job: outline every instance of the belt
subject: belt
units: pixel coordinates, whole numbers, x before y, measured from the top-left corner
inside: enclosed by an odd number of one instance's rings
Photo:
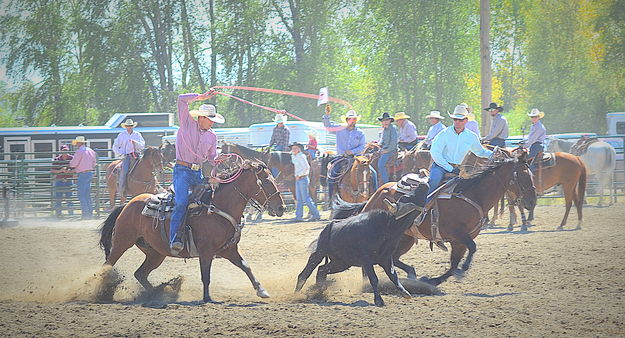
[[[189,168],[196,171],[199,170],[200,170],[201,166],[198,164],[191,163],[179,160],[176,160],[176,164]]]

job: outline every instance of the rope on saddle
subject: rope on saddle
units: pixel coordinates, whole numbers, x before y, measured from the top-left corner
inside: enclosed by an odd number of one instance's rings
[[[337,183],[351,168],[351,164],[353,163],[354,159],[350,157],[341,157],[336,160],[330,163],[327,173],[327,178],[330,183]],[[338,172],[334,172],[334,168],[338,166]]]
[[[243,164],[244,160],[241,156],[235,153],[231,153],[229,154],[220,154],[216,160],[215,158],[215,165],[211,171],[211,177],[215,178],[218,183],[229,183],[234,181],[240,176],[243,169]]]

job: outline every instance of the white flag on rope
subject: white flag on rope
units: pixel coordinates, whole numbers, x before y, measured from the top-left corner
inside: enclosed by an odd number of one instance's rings
[[[328,103],[329,101],[328,87],[322,87],[324,88],[320,88],[318,100],[318,106]]]

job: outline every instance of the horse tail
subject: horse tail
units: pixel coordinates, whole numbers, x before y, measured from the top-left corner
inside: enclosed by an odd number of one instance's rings
[[[578,202],[582,205],[584,200],[586,187],[587,175],[587,171],[584,163],[578,157],[578,161],[581,166],[581,171],[577,186],[577,194]]]
[[[122,211],[125,205],[121,205],[112,211],[105,221],[101,224],[99,228],[100,236],[99,246],[105,251],[105,258],[108,258],[111,250],[112,244],[112,237],[116,221],[116,220]]]

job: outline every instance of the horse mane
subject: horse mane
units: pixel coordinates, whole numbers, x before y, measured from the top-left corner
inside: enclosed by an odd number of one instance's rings
[[[499,161],[486,165],[482,167],[475,173],[469,178],[461,178],[456,188],[456,191],[460,191],[467,190],[478,184],[487,176],[491,174],[505,164],[510,162],[512,160],[505,160],[503,161]]]
[[[270,152],[271,160],[276,162],[282,165],[289,165],[292,163],[291,154],[290,152],[276,151]]]
[[[250,148],[237,144],[228,142],[224,142],[224,146],[225,145],[235,148],[236,148],[240,151],[243,156],[250,157],[257,160],[262,160],[262,153]]]

